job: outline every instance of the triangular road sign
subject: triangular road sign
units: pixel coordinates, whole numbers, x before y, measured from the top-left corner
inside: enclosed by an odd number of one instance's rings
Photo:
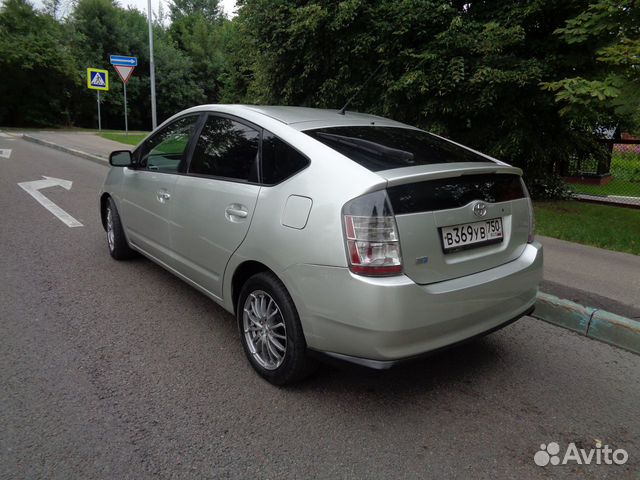
[[[103,87],[107,85],[106,84],[105,81],[103,77],[100,73],[96,72],[91,81],[92,86],[99,86]]]
[[[122,81],[126,84],[128,83],[129,79],[133,72],[135,68],[135,67],[131,66],[119,65],[113,65]]]

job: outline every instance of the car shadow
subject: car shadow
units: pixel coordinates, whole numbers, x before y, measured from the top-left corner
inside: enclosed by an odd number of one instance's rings
[[[344,363],[320,362],[317,371],[307,379],[299,383],[281,388],[289,394],[337,393],[338,397],[355,393],[371,395],[379,399],[388,395],[397,398],[406,394],[421,394],[453,384],[472,384],[477,377],[497,370],[508,346],[502,333],[498,332],[394,367],[388,370],[373,370]],[[237,342],[238,360],[245,363],[235,318],[215,302],[168,271],[143,257],[139,257],[131,263],[143,271],[142,275],[162,276],[159,282],[166,283],[167,289],[179,296],[183,304],[189,304],[193,311],[191,315],[175,319],[180,322],[188,321],[211,332],[219,342]],[[253,376],[254,381],[267,383],[261,379],[246,365],[247,374]],[[228,368],[238,369],[236,365]]]
[[[313,377],[293,388],[303,390],[320,388],[324,390],[344,391],[353,388],[360,390],[364,389],[367,393],[378,394],[383,391],[390,392],[395,396],[410,392],[415,393],[419,390],[428,390],[449,383],[472,383],[474,377],[496,369],[500,362],[502,346],[500,342],[486,336],[421,358],[404,363],[387,370],[375,370],[350,365],[322,364],[319,370]]]

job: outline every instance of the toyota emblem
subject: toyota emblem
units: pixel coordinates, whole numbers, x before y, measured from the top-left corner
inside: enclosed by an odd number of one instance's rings
[[[487,205],[483,202],[478,202],[473,205],[472,209],[475,216],[480,217],[484,217],[487,213]]]

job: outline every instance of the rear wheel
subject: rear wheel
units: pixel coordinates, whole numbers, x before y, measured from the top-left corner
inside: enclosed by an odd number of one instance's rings
[[[112,198],[108,198],[105,212],[106,218],[106,224],[107,242],[110,254],[115,260],[123,260],[131,258],[135,256],[135,252],[128,245],[120,219],[115,203]]]
[[[253,368],[264,378],[275,385],[283,385],[303,379],[313,371],[315,364],[308,356],[304,337],[295,305],[281,281],[272,272],[261,272],[251,277],[245,284],[240,293],[236,310],[244,350]]]

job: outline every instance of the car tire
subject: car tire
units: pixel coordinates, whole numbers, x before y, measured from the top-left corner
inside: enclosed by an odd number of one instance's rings
[[[105,227],[107,235],[107,243],[110,255],[117,260],[124,260],[129,259],[135,256],[136,252],[130,248],[127,242],[118,212],[115,203],[112,198],[108,197],[105,214]]]
[[[317,363],[308,355],[306,343],[296,307],[282,282],[272,272],[261,272],[249,278],[242,287],[236,309],[236,314],[243,347],[249,361],[258,374],[274,385],[285,385],[304,379],[314,371]]]

